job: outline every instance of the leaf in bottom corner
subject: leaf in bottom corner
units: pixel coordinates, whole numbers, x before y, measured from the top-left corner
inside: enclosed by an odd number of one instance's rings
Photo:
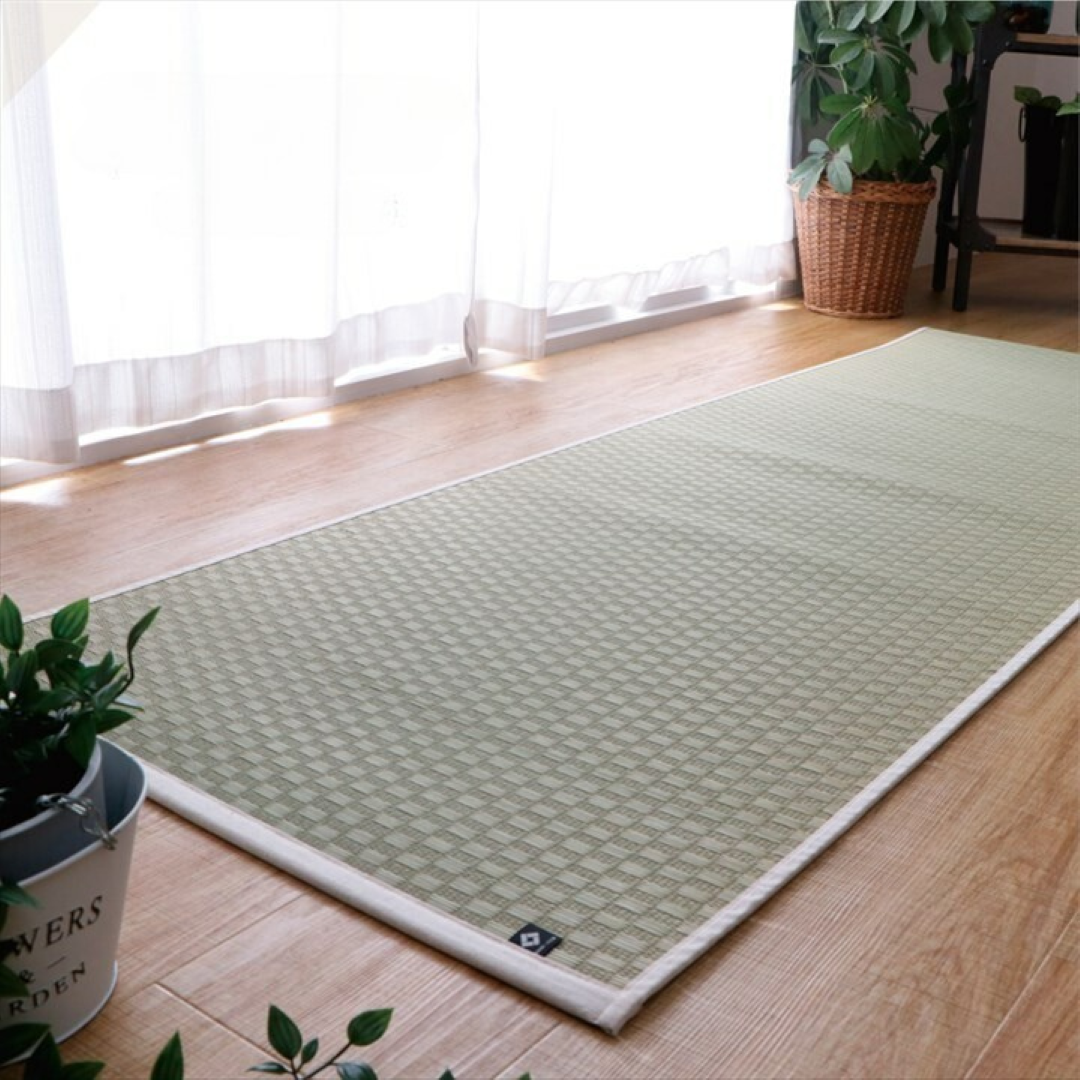
[[[339,1080],[379,1080],[373,1068],[365,1062],[347,1062],[336,1065]]]

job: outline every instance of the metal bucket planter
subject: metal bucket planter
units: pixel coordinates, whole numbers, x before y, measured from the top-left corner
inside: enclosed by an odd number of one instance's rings
[[[82,827],[79,818],[69,811],[58,808],[44,811],[24,822],[0,831],[0,874],[5,880],[21,882],[59,864],[88,845],[93,840]],[[98,743],[83,778],[68,794],[67,798],[74,801],[88,801],[100,811],[104,811],[105,797],[102,747]]]
[[[100,741],[104,785],[104,819],[114,844],[83,834],[84,847],[55,864],[19,882],[42,905],[38,908],[11,907],[3,931],[3,939],[15,942],[15,950],[6,962],[27,981],[30,997],[0,999],[0,1028],[26,1022],[48,1024],[57,1042],[69,1037],[91,1020],[104,1006],[114,990],[117,976],[116,957],[138,813],[146,794],[146,775],[136,759],[112,744]],[[71,814],[62,811],[79,831],[81,822]],[[0,845],[6,844],[5,835],[0,833]]]

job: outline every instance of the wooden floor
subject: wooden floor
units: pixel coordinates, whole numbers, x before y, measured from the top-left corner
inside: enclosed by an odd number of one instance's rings
[[[1080,1076],[1080,920],[1078,916],[1078,636],[1074,627],[821,859],[647,1006],[616,1040],[359,915],[148,803],[140,821],[116,995],[101,1016],[65,1046],[69,1055],[103,1057],[110,1077],[146,1077],[157,1049],[176,1028],[183,1033],[189,1077],[230,1078],[261,1059],[266,1006],[271,1000],[295,1015],[306,1032],[335,1044],[347,1018],[363,1008],[394,1006],[391,1032],[368,1055],[382,1077],[433,1078],[448,1065],[462,1078],[514,1076],[528,1067],[537,1080],[675,1080],[764,1077],[920,1077],[1039,1078]],[[957,316],[919,271],[905,318],[881,322],[835,321],[786,302],[350,405],[300,422],[34,483],[0,493],[0,581],[26,611],[39,611],[83,594],[99,594],[643,418],[884,342],[922,325],[1078,351],[1076,264],[1068,260],[987,255],[976,259],[970,311]]]

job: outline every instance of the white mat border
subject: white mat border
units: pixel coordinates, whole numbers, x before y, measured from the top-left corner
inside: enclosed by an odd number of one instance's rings
[[[568,1012],[595,1023],[600,1015],[615,1004],[620,991],[550,962],[506,940],[500,939],[314,848],[140,759],[147,773],[150,797],[157,803],[249,853],[419,941],[465,962]]]

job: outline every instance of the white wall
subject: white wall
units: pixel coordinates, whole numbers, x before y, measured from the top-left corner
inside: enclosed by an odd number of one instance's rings
[[[993,69],[981,181],[979,213],[983,216],[1018,220],[1022,213],[1023,185],[1023,148],[1017,136],[1018,105],[1012,96],[1015,85],[1035,86],[1045,94],[1055,94],[1063,99],[1071,99],[1080,87],[1080,63],[1077,59],[1005,54],[997,62]],[[949,66],[933,64],[925,48],[921,41],[914,53],[919,73],[913,80],[913,104],[935,109],[940,108],[943,88],[949,80]],[[1050,33],[1076,35],[1077,0],[1055,0]],[[936,201],[929,210],[916,262],[921,265],[933,262]]]

